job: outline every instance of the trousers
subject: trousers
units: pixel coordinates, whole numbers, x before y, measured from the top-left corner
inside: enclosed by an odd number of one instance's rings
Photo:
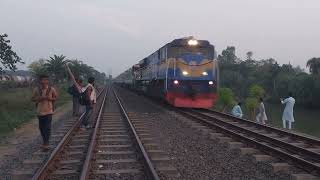
[[[283,120],[283,128],[289,128],[287,129],[291,130],[292,128],[292,122],[291,121]],[[288,123],[288,127],[287,127],[287,123]]]
[[[87,126],[89,122],[89,121],[91,118],[93,111],[93,107],[88,105],[87,107],[86,105],[85,114],[82,120],[82,124],[83,126]]]
[[[39,128],[41,136],[42,136],[44,146],[45,145],[49,145],[49,141],[51,133],[51,126],[52,118],[52,114],[47,114],[49,115],[39,116],[38,115],[39,124]]]
[[[80,111],[80,107],[79,98],[75,96],[73,96],[73,115],[75,116],[79,115]]]

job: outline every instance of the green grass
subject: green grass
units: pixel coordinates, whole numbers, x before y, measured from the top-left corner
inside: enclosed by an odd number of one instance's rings
[[[6,90],[0,89],[1,93],[0,94],[0,136],[3,136],[11,132],[16,128],[29,121],[36,116],[35,108],[35,104],[31,100],[32,92],[32,88],[18,88]],[[58,107],[66,103],[70,100],[70,95],[67,94],[67,88],[65,85],[61,85],[56,88],[59,93],[59,97],[55,105]]]
[[[313,136],[320,137],[320,111],[317,109],[308,109],[303,107],[295,106],[294,111],[295,122],[293,124],[293,129],[299,132],[305,133]],[[268,118],[268,122],[267,123],[273,126],[278,127],[282,127],[282,115],[284,108],[284,106],[280,105],[280,101],[279,104],[273,104],[265,103],[266,113]],[[249,114],[243,105],[242,109],[244,113],[244,118],[249,119]],[[218,103],[214,109],[215,110],[216,110],[220,111],[222,106]],[[229,107],[228,109],[227,107],[226,113],[230,114],[231,108],[233,107]]]

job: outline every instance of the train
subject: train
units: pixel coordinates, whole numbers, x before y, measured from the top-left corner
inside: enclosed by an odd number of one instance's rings
[[[215,46],[206,40],[198,40],[193,37],[188,37],[184,38],[176,39],[166,44],[150,55],[141,60],[115,78],[115,82],[132,88],[153,97],[159,98],[176,107],[191,108],[209,108],[215,105],[217,98],[217,94],[219,86],[219,71],[216,51]]]

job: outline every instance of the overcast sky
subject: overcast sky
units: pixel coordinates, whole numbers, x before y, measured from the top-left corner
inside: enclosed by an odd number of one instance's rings
[[[111,68],[114,75],[118,74],[173,39],[192,35],[197,38],[209,40],[217,49],[219,53],[228,46],[235,46],[237,55],[244,59],[247,51],[253,51],[256,59],[273,57],[281,64],[290,62],[294,65],[299,65],[304,68],[307,60],[313,57],[320,57],[320,0],[314,0],[171,0],[0,0],[0,32],[8,34],[14,48],[27,64],[40,58],[45,58],[55,54],[63,54],[70,58],[76,58],[102,71],[108,73]]]

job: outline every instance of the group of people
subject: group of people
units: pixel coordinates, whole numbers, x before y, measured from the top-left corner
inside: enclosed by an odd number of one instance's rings
[[[280,102],[285,105],[285,108],[282,117],[283,124],[283,128],[292,129],[292,124],[294,121],[293,110],[295,102],[295,100],[292,96],[292,93],[289,93],[289,96],[285,99],[280,98]],[[259,102],[258,107],[257,106],[258,112],[256,118],[256,122],[265,125],[267,120],[268,120],[266,113],[265,108],[263,101],[263,98],[259,98]],[[234,106],[231,112],[232,115],[236,117],[241,118],[243,117],[243,113],[241,108],[242,104],[242,102],[239,102],[238,104]]]
[[[52,117],[55,111],[54,106],[54,102],[58,99],[58,94],[56,90],[49,84],[49,75],[39,75],[39,87],[34,88],[32,98],[31,100],[36,104],[36,109],[39,122],[39,128],[43,143],[41,147],[42,151],[49,151],[49,141],[51,133],[51,129]],[[66,63],[66,69],[71,79],[73,86],[72,84],[73,106],[73,116],[79,117],[80,113],[80,106],[83,105],[85,106],[85,113],[82,119],[80,130],[84,130],[90,128],[89,121],[93,112],[96,102],[96,90],[94,86],[95,77],[88,77],[88,84],[85,86],[82,85],[82,80],[76,79]]]

